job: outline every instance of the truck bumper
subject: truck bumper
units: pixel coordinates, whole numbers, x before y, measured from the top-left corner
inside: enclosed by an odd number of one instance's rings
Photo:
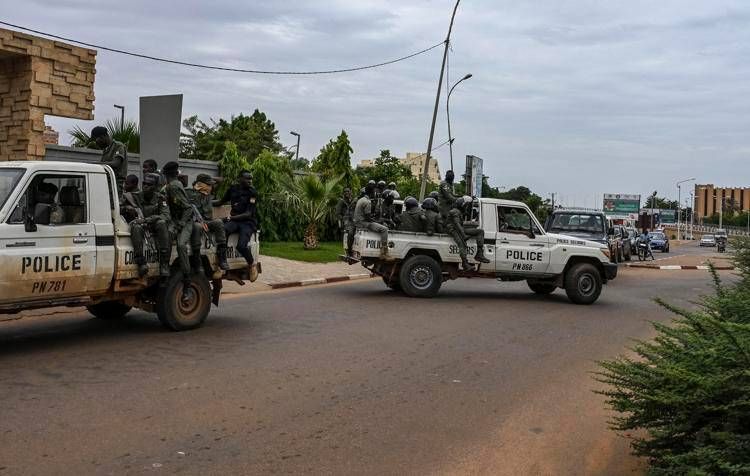
[[[604,270],[605,277],[606,281],[614,279],[617,275],[618,269],[618,265],[614,263],[602,263]]]

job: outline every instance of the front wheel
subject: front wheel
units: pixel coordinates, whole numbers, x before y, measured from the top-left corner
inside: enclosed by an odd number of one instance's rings
[[[98,318],[106,320],[113,320],[122,318],[133,308],[130,306],[125,304],[121,301],[109,301],[87,306],[87,310],[93,315]]]
[[[167,328],[174,331],[190,330],[201,326],[205,321],[210,310],[212,295],[209,282],[204,274],[192,274],[187,294],[183,292],[183,273],[177,270],[168,279],[167,285],[161,288],[158,296],[156,308],[158,317],[161,323]]]
[[[571,267],[566,274],[564,281],[566,293],[568,297],[573,303],[580,304],[591,304],[597,300],[602,290],[602,279],[598,269],[593,265],[589,263],[579,263]]]
[[[540,281],[527,280],[527,285],[533,292],[537,294],[546,295],[550,294],[555,291],[556,287],[555,284],[542,282]]]
[[[442,283],[442,275],[441,268],[437,261],[429,256],[421,255],[416,255],[407,259],[399,271],[399,282],[403,290],[408,296],[413,297],[427,298],[435,296],[438,292]]]

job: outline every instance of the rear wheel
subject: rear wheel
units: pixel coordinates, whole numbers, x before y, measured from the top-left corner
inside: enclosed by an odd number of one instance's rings
[[[546,295],[550,294],[555,291],[556,287],[555,284],[543,282],[539,281],[527,280],[527,285],[534,293],[539,294]]]
[[[178,331],[194,329],[201,326],[205,321],[210,310],[212,295],[209,282],[204,274],[192,274],[187,294],[183,295],[183,273],[177,270],[169,278],[166,286],[160,289],[156,307],[158,317],[162,325],[173,331]]]
[[[597,300],[602,290],[602,279],[598,269],[594,265],[587,263],[579,263],[571,267],[566,274],[564,281],[566,293],[568,297],[573,303],[580,304],[591,304]]]
[[[87,306],[87,309],[91,314],[100,319],[111,320],[123,318],[132,308],[132,307],[125,304],[121,301],[109,301]]]
[[[428,256],[422,255],[416,255],[407,259],[399,271],[399,282],[404,292],[411,297],[420,297],[424,298],[436,296],[442,284],[442,275],[440,266],[436,260]]]

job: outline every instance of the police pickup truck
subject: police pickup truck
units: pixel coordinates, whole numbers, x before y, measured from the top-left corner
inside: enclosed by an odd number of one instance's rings
[[[474,201],[468,226],[480,226],[485,232],[484,254],[492,263],[479,265],[475,271],[463,271],[460,267],[459,250],[452,238],[444,234],[427,235],[423,233],[389,231],[387,256],[381,258],[380,249],[381,243],[378,234],[360,229],[355,236],[352,258],[343,258],[351,264],[358,262],[375,274],[381,276],[386,285],[395,290],[401,290],[411,297],[431,297],[436,295],[444,281],[464,277],[496,278],[502,281],[526,281],[533,293],[550,294],[558,287],[564,288],[570,300],[577,304],[591,304],[599,298],[603,284],[617,276],[617,265],[610,262],[610,252],[606,245],[565,235],[546,233],[534,215],[524,203],[512,201],[480,198]],[[471,238],[468,243],[468,256],[472,257],[476,252],[476,242]]]
[[[201,257],[204,273],[191,276],[191,289],[183,293],[182,275],[174,248],[171,259],[171,274],[166,283],[159,283],[157,254],[154,250],[146,252],[149,270],[146,276],[139,278],[128,225],[120,215],[114,175],[111,169],[103,165],[39,161],[0,163],[0,313],[16,313],[23,310],[59,306],[85,306],[94,316],[104,319],[121,318],[134,307],[156,314],[165,327],[176,331],[198,328],[207,318],[212,302],[217,306],[223,280],[232,280],[244,285],[243,279],[255,280],[260,263],[250,271],[245,261],[236,251],[237,234],[229,237],[228,262],[231,270],[224,272],[217,265],[215,248],[203,248]],[[249,245],[254,257],[259,257],[257,233]]]

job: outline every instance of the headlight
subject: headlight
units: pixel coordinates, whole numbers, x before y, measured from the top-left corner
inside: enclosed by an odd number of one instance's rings
[[[600,248],[600,250],[608,259],[611,257],[610,250],[607,248]]]

